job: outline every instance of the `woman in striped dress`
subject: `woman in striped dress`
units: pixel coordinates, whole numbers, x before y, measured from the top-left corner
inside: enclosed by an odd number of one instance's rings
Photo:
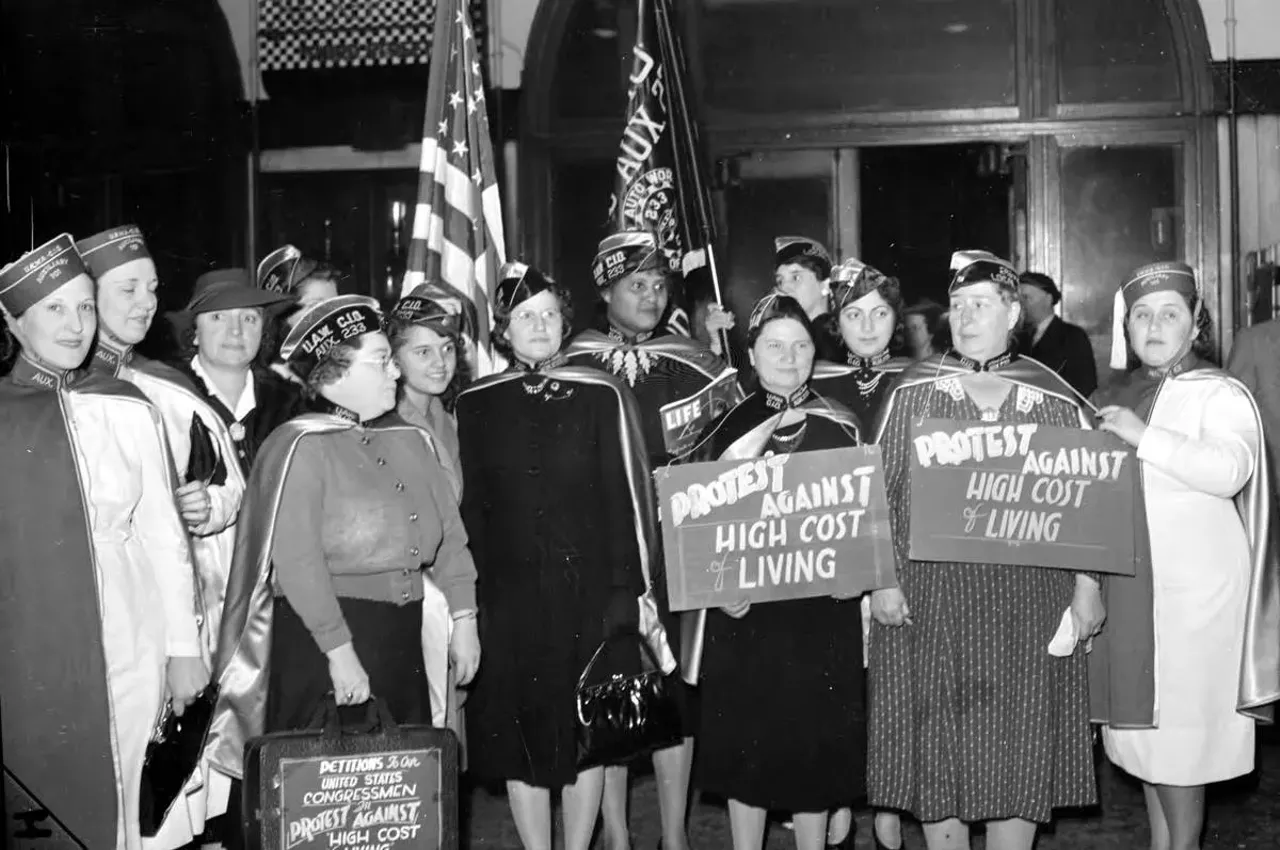
[[[1010,264],[985,252],[960,252],[954,257],[950,304],[956,351],[926,359],[904,372],[882,410],[878,434],[883,447],[900,586],[873,593],[869,656],[870,696],[868,790],[873,807],[908,811],[924,823],[929,850],[968,848],[968,822],[985,821],[989,850],[1030,850],[1038,824],[1049,821],[1053,808],[1090,805],[1096,800],[1087,699],[1087,673],[1083,642],[1097,631],[1104,618],[1099,584],[1094,578],[1065,570],[983,564],[914,561],[908,557],[911,492],[908,463],[912,423],[928,418],[1073,427],[1087,425],[1086,416],[1061,378],[1033,361],[1019,360],[1009,349],[1010,334],[1019,317],[1017,275]],[[1068,658],[1051,656],[1046,648],[1069,608],[1081,640]]]

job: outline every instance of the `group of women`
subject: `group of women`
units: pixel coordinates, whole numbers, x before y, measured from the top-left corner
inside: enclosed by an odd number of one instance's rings
[[[0,302],[17,362],[0,385],[0,528],[8,589],[0,599],[5,760],[27,789],[91,847],[180,847],[223,811],[234,822],[245,740],[262,732],[303,727],[326,698],[345,706],[380,698],[401,723],[446,723],[455,687],[467,688],[469,770],[505,783],[522,844],[550,850],[552,792],[563,802],[566,849],[589,847],[605,793],[605,768],[580,763],[575,696],[581,674],[603,645],[644,630],[644,600],[661,567],[646,417],[626,379],[565,352],[573,308],[564,289],[534,267],[508,263],[493,296],[493,343],[511,367],[471,383],[458,317],[420,291],[383,310],[287,252],[255,281],[233,269],[202,277],[184,313],[188,354],[170,369],[133,353],[155,315],[157,279],[141,233],[126,226],[79,243],[64,234],[0,271]],[[967,847],[969,824],[985,823],[988,848],[1027,848],[1055,809],[1096,803],[1091,722],[1102,723],[1107,756],[1146,785],[1154,850],[1198,848],[1205,785],[1253,770],[1253,716],[1280,696],[1275,656],[1250,651],[1278,639],[1264,593],[1267,484],[1261,426],[1248,390],[1209,362],[1208,312],[1191,268],[1172,262],[1139,268],[1117,291],[1118,342],[1140,362],[1093,409],[1047,368],[1012,351],[1020,278],[1009,263],[985,252],[957,252],[951,267],[948,343],[940,342],[933,311],[906,311],[898,282],[851,258],[835,266],[820,244],[791,236],[778,241],[776,288],[755,306],[745,332],[754,390],[711,423],[680,463],[879,444],[883,455],[894,545],[894,582],[863,597],[726,605],[681,630],[683,679],[698,685],[689,701],[696,787],[727,798],[735,849],[762,847],[769,812],[788,812],[800,849],[852,844],[851,807],[865,799],[874,809],[877,847],[902,847],[901,814],[921,820],[930,849]],[[911,428],[921,418],[1102,429],[1135,448],[1143,473],[1136,577],[1110,578],[1063,569],[912,560],[909,550]],[[179,713],[213,682],[218,691],[205,762],[155,837],[142,838],[138,816],[142,754],[164,703]],[[601,289],[613,317],[662,314],[668,280],[638,237]],[[694,363],[677,345],[645,345],[651,331],[612,325],[591,355],[648,370],[659,354]],[[661,798],[683,819],[690,778],[676,770]],[[1046,651],[1066,612],[1077,644],[1064,655]],[[640,670],[639,652],[610,653],[605,675]],[[920,350],[915,363],[892,355],[910,323]],[[684,850],[683,824],[663,833],[668,850]],[[713,309],[707,327],[726,330],[734,319]],[[270,340],[278,319],[287,329],[277,350]],[[222,838],[238,846],[238,822]]]

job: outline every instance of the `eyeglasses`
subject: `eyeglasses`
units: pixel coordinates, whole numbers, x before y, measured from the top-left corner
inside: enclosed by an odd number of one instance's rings
[[[395,365],[395,361],[391,355],[386,355],[376,358],[355,358],[352,362],[371,366],[374,368],[384,372],[390,371]]]
[[[524,325],[533,324],[539,320],[548,325],[561,322],[561,314],[559,308],[547,308],[541,311],[537,311],[530,309],[522,309],[511,314],[511,323]]]

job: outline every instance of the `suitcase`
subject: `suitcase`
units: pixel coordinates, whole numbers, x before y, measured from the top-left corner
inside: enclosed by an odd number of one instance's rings
[[[316,710],[307,730],[270,733],[247,742],[243,787],[243,824],[245,847],[251,850],[328,850],[332,847],[359,850],[453,850],[459,847],[458,792],[458,741],[451,731],[428,726],[396,724],[383,702],[375,697],[368,701],[363,725],[343,725],[331,693]]]

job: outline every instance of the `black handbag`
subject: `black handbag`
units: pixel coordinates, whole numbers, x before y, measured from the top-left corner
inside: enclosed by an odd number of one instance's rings
[[[602,641],[580,675],[576,689],[576,703],[578,734],[578,768],[583,769],[602,765],[622,763],[643,754],[679,743],[683,737],[681,715],[675,695],[646,642],[633,634],[624,637],[639,644],[654,669],[636,674],[616,674],[597,684],[587,684],[591,672],[610,640]]]
[[[198,766],[210,726],[218,691],[216,686],[210,685],[188,705],[180,717],[173,713],[171,705],[167,705],[145,753],[141,782],[139,812],[141,836],[153,837],[159,829],[173,804],[181,795],[185,785]]]

